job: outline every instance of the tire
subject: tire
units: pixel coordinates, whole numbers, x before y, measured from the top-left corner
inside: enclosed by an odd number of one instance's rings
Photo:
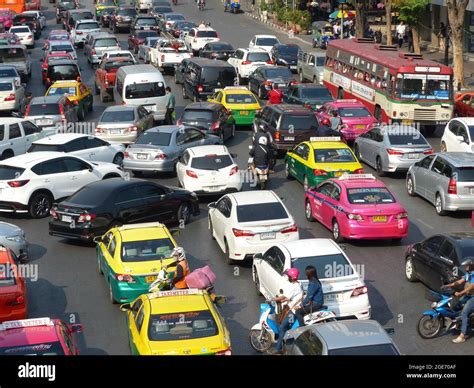
[[[412,197],[414,197],[416,196],[415,185],[413,181],[413,178],[410,174],[407,178],[406,186],[408,195]]]
[[[52,206],[53,199],[50,193],[44,192],[39,192],[34,194],[30,199],[28,206],[29,213],[31,217],[35,219],[44,218],[48,216]]]
[[[439,334],[444,324],[442,316],[434,317],[427,315],[423,315],[419,320],[417,326],[417,331],[420,336],[424,339],[430,339],[435,338]]]
[[[309,184],[307,176],[305,176],[303,180],[303,188],[305,192],[309,190]]]
[[[232,265],[236,262],[234,260],[230,258],[229,248],[228,245],[227,240],[224,240],[225,247],[225,251],[226,261],[228,265]]]
[[[376,170],[379,177],[383,177],[387,175],[386,174],[383,170],[382,162],[380,157],[377,157],[376,160]]]
[[[216,240],[215,236],[214,235],[214,231],[212,222],[209,218],[209,229],[211,234],[211,238],[214,240]]]
[[[272,342],[271,337],[267,331],[263,330],[250,330],[249,335],[249,340],[251,345],[254,350],[260,353],[264,353],[268,351],[272,345]]]
[[[305,81],[302,71],[300,71],[299,76],[300,83],[304,83]]]
[[[435,199],[435,205],[436,213],[440,216],[444,216],[448,213],[444,210],[444,204],[442,198],[439,193],[437,193]]]
[[[99,257],[98,255],[97,261],[98,271],[99,275],[103,275],[104,273],[101,266]]]
[[[187,203],[185,202],[179,206],[177,213],[177,218],[178,222],[184,221],[185,226],[187,224],[188,224],[191,218],[191,209],[189,203]]]
[[[337,99],[344,99],[344,92],[342,88],[339,88],[337,95]]]
[[[2,157],[1,160],[5,160],[14,156],[14,155],[13,151],[9,150],[7,150],[2,153]]]
[[[234,122],[232,125],[231,135],[230,138],[234,138],[235,136],[235,132],[236,126]]]
[[[81,108],[82,109],[78,110],[78,118],[80,121],[84,121],[85,117],[84,110]]]
[[[132,170],[133,175],[137,177],[139,177],[143,175],[142,171]]]
[[[360,151],[358,145],[354,145],[354,152],[356,156],[359,161],[360,162],[362,158],[361,157]]]
[[[417,278],[415,269],[413,265],[413,262],[412,257],[408,256],[406,259],[405,264],[405,275],[406,279],[410,282],[414,282],[418,281],[418,278]]]
[[[113,294],[112,288],[110,280],[109,281],[109,299],[112,304],[117,304],[117,302],[114,297]]]
[[[124,155],[121,153],[117,153],[114,157],[113,161],[111,162],[114,164],[121,166],[123,165]]]
[[[121,175],[110,173],[112,174],[108,174],[103,177],[102,180],[110,179],[115,178],[119,178],[120,176]]]
[[[441,146],[440,148],[441,152],[448,152],[447,147],[445,142],[441,142]]]
[[[374,117],[379,121],[377,122],[382,122],[382,114],[381,107],[377,105],[376,107],[375,105],[374,112]]]
[[[188,97],[184,86],[183,84],[182,91],[182,95],[183,99],[187,99],[190,97]]]
[[[333,238],[335,242],[340,243],[344,242],[345,240],[340,234],[340,227],[337,221],[338,220],[333,220],[332,226],[332,230]]]
[[[291,180],[293,180],[293,176],[291,174],[289,170],[288,161],[286,161],[285,164],[285,175],[286,179]]]
[[[311,204],[309,200],[306,200],[305,203],[305,216],[307,221],[310,222],[314,222],[315,220],[315,219],[312,214],[312,209]]]
[[[94,83],[94,90],[96,95],[99,95],[100,94],[100,90],[97,86],[97,83]]]
[[[255,280],[256,293],[258,296],[262,296],[262,294],[260,290],[260,284],[259,280],[258,273],[255,267],[253,267],[253,270],[254,276],[253,276]]]

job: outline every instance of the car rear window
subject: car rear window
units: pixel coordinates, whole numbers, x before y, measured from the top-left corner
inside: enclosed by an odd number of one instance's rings
[[[428,145],[428,144],[425,138],[419,133],[416,133],[411,135],[409,134],[388,134],[388,139],[389,137],[390,144],[395,145]]]
[[[174,21],[181,20],[185,20],[185,17],[182,15],[166,15],[166,20]]]
[[[199,121],[213,121],[215,116],[214,111],[208,110],[196,110],[188,109],[183,112],[182,119],[188,121],[192,120]]]
[[[189,340],[216,336],[219,332],[216,322],[212,314],[208,309],[201,311],[183,312],[167,314],[152,314],[150,317],[148,331],[148,337],[150,341],[168,341]]]
[[[193,158],[191,163],[191,167],[194,168],[204,170],[219,170],[230,166],[234,163],[229,155],[208,155],[206,156]]]
[[[264,73],[267,78],[275,78],[279,77],[288,78],[292,78],[293,76],[292,72],[287,68],[269,68],[271,69],[266,69]]]
[[[266,62],[270,60],[269,54],[264,52],[250,52],[247,57],[247,61],[254,62]]]
[[[226,101],[227,103],[242,104],[253,104],[257,102],[254,96],[250,94],[227,94],[226,97]]]
[[[163,82],[152,82],[148,83],[142,83],[130,84],[126,86],[125,95],[127,99],[134,99],[151,98],[163,96],[165,95],[165,87]]]
[[[65,44],[61,45],[51,45],[50,50],[50,52],[60,51],[63,52],[73,52],[74,50],[73,46],[69,44]]]
[[[95,40],[94,45],[95,48],[105,47],[118,46],[118,41],[114,38],[103,38]]]
[[[396,202],[394,197],[388,190],[387,188],[379,187],[375,187],[371,188],[348,188],[347,193],[348,199],[351,204],[373,204],[392,203]]]
[[[114,111],[104,112],[99,122],[112,123],[127,122],[131,122],[135,120],[135,112],[132,110],[124,110],[122,111]]]
[[[132,65],[134,64],[134,62],[130,60],[131,61],[119,61],[107,62],[105,65],[105,70],[108,72],[115,72],[119,69],[118,68],[125,66]]]
[[[299,280],[306,280],[305,269],[308,266],[313,266],[316,268],[319,279],[324,279],[345,276],[350,276],[354,274],[353,269],[344,255],[340,253],[335,254],[325,255],[313,255],[305,257],[292,258],[292,267],[296,268],[300,271]],[[343,269],[343,271],[336,271],[336,269]]]
[[[232,51],[234,50],[232,46],[229,44],[216,42],[209,45],[209,47],[211,50],[218,51]]]
[[[206,83],[219,81],[225,84],[222,86],[230,86],[234,85],[234,81],[236,76],[235,69],[233,68],[227,68],[207,67],[203,67],[201,75],[201,82]]]
[[[60,114],[59,104],[55,103],[48,103],[46,104],[30,104],[29,107],[28,116],[50,115],[56,115]]]
[[[12,29],[11,27],[11,32],[16,33],[29,33],[30,31],[31,30],[27,27],[13,27]]]
[[[62,60],[66,59],[70,59],[70,56],[67,57],[63,56],[50,56],[49,58],[48,56],[47,63],[48,65],[54,62],[62,61]]]
[[[373,345],[352,347],[333,349],[328,350],[328,355],[334,355],[353,356],[357,355],[368,356],[382,356],[399,355],[399,353],[396,349],[392,344],[379,344],[377,345]]]
[[[154,26],[158,24],[157,20],[154,18],[140,18],[139,20],[138,18],[136,24],[139,25],[150,25]]]
[[[303,115],[299,115],[285,114],[283,117],[282,122],[280,128],[282,130],[316,130],[318,127],[318,123],[316,118],[314,114]]]
[[[0,48],[0,62],[13,62],[24,61],[25,59],[25,53],[23,49],[19,48],[14,48],[7,47],[3,48]]]
[[[13,89],[13,83],[11,82],[0,82],[0,92],[5,91],[12,91]]]
[[[36,356],[41,355],[45,356],[54,355],[66,355],[60,343],[58,342],[48,342],[50,343],[28,344],[23,345],[25,346],[4,347],[0,347],[0,355],[34,355]]]
[[[76,96],[76,88],[74,87],[51,87],[49,90],[47,95],[50,96],[59,95],[63,95]]]
[[[250,222],[281,219],[284,219],[289,217],[288,213],[280,202],[272,202],[270,203],[262,203],[245,205],[241,205],[237,206],[237,216],[238,222]]]
[[[123,262],[141,262],[154,261],[171,257],[171,255],[174,245],[169,238],[163,238],[161,239],[146,240],[129,242],[123,242],[122,245],[121,257]]]
[[[314,150],[314,156],[316,163],[339,163],[356,162],[355,158],[351,151],[345,148],[339,149],[318,149]]]
[[[14,167],[15,166],[0,165],[0,180],[7,180],[14,179],[20,177],[25,170],[24,168]]]
[[[81,23],[77,25],[77,29],[80,30],[95,29],[99,29],[100,27],[98,23],[96,22],[90,22],[86,23]]]
[[[18,74],[16,70],[12,68],[0,68],[0,78],[11,78],[18,77]]]
[[[258,38],[255,43],[256,45],[265,46],[274,46],[274,45],[279,43],[279,41],[275,38]]]
[[[57,64],[59,65],[54,65],[49,67],[49,74],[50,78],[52,78],[56,80],[76,80],[79,75],[79,73],[78,69],[76,65],[61,65]]]
[[[117,12],[117,15],[124,16],[135,16],[137,14],[135,9],[122,9]]]
[[[217,38],[218,36],[217,32],[215,31],[197,31],[196,33],[196,37],[201,38]]]
[[[359,107],[361,108],[339,108],[339,115],[342,117],[348,118],[357,117],[371,117],[371,115],[369,111],[364,107]]]
[[[465,168],[458,168],[456,169],[457,175],[457,180],[460,181],[470,182],[474,182],[474,167],[467,167]]]
[[[67,203],[76,207],[94,208],[99,206],[109,198],[109,194],[104,195],[102,189],[101,191],[100,186],[85,186],[77,191],[67,199]]]
[[[285,46],[280,46],[278,49],[281,54],[286,55],[292,55],[296,56],[300,50],[301,50],[299,46],[293,45],[283,45]]]
[[[164,146],[168,146],[170,143],[171,138],[171,134],[169,133],[157,132],[143,132],[138,138],[135,142],[135,144],[148,145]]]

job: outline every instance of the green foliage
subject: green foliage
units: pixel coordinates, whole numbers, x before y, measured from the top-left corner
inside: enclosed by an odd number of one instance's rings
[[[399,12],[398,19],[403,21],[407,24],[411,26],[417,26],[423,16],[427,11],[427,7],[430,3],[430,0],[393,0],[393,6],[395,6]]]

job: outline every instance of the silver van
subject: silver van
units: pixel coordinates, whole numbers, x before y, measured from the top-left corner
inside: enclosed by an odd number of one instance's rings
[[[31,76],[31,62],[28,50],[25,45],[7,45],[5,46],[0,46],[0,64],[9,65],[15,66],[17,70],[21,77],[22,82],[26,83]]]

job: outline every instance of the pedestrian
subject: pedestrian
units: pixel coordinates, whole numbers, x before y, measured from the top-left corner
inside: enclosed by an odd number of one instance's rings
[[[167,98],[166,103],[165,124],[168,125],[173,125],[173,113],[175,109],[176,101],[174,94],[171,91],[171,89],[168,85],[165,90],[166,92]]]
[[[442,50],[446,49],[445,48],[445,42],[447,31],[446,27],[443,22],[441,22],[438,34],[439,42],[439,48]]]
[[[403,44],[405,38],[406,32],[406,26],[403,21],[400,21],[399,25],[396,28],[398,44],[399,48],[401,48]]]
[[[413,37],[413,33],[411,28],[409,28],[407,33],[407,37],[408,49],[410,53],[414,53],[414,46]]]
[[[375,42],[379,44],[382,43],[382,34],[381,29],[378,29],[374,34]]]

